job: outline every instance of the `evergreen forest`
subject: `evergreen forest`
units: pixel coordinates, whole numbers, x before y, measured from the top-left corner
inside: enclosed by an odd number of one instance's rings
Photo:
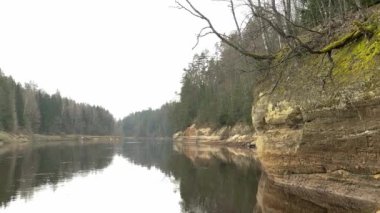
[[[60,92],[50,95],[40,89],[34,84],[30,83],[23,85],[16,83],[12,77],[6,76],[0,71],[0,130],[12,133],[31,133],[51,135],[64,134],[104,135],[110,135],[114,133],[115,124],[115,120],[112,114],[102,107],[79,103],[67,98],[61,97]]]

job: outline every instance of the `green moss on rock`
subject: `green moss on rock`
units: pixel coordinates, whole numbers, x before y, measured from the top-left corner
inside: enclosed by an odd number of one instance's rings
[[[359,78],[356,80],[364,80],[369,81],[373,74],[373,70],[376,66],[377,57],[380,55],[380,37],[378,32],[370,40],[363,38],[337,51],[333,56],[335,65],[333,72],[334,77],[343,82],[353,80],[349,77]]]
[[[341,102],[356,97],[356,94],[366,94],[371,92],[372,96],[376,96],[380,95],[380,56],[380,19],[373,16],[364,23],[360,31],[358,26],[349,33],[343,29],[337,30],[335,33],[339,39],[322,48],[320,52],[331,50],[331,54],[333,63],[328,60],[326,54],[304,54],[285,61],[271,70],[271,74],[266,81],[263,82],[255,88],[255,96],[259,98],[259,94],[268,94],[268,101],[275,104],[285,100],[294,103],[304,109],[308,108],[313,109],[323,107],[331,107],[340,105]],[[276,54],[276,63],[281,62],[287,54],[289,50],[284,49]],[[332,75],[329,79],[329,73],[332,67]],[[278,86],[272,91],[274,84]],[[361,31],[360,36],[355,34]],[[371,35],[364,33],[370,31]]]
[[[333,42],[325,46],[320,52],[323,53],[331,52],[332,50],[337,49],[344,47],[351,42],[353,42],[357,39],[361,38],[364,34],[364,36],[368,36],[370,37],[377,32],[378,27],[378,23],[374,22],[373,23],[373,18],[368,21],[363,23],[355,21],[353,23],[356,27],[357,29],[345,35],[336,41]]]

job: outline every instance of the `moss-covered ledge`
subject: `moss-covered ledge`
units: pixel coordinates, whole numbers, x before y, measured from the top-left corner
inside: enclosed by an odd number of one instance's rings
[[[322,53],[328,53],[335,49],[337,49],[341,48],[350,43],[364,36],[368,38],[372,37],[374,35],[378,32],[378,23],[374,22],[374,18],[372,18],[365,22],[361,22],[355,21],[353,23],[356,27],[357,28],[353,31],[343,36],[339,39],[327,45],[318,52]]]

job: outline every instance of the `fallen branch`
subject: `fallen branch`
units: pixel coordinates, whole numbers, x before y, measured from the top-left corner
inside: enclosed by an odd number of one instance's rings
[[[372,24],[368,24],[364,23],[354,22],[354,24],[357,28],[357,30],[353,31],[337,41],[334,42],[321,49],[319,52],[322,53],[327,53],[332,51],[332,50],[341,48],[355,40],[358,39],[363,36],[370,37],[371,37],[376,30],[377,26]]]

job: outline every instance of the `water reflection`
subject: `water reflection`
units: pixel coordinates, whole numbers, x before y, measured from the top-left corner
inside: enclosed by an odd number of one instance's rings
[[[76,143],[61,143],[63,144],[26,146],[14,148],[5,153],[0,156],[0,206],[4,205],[17,195],[19,195],[23,198],[27,198],[32,196],[34,191],[33,188],[42,185],[47,184],[55,186],[61,181],[73,177],[74,173],[99,170],[110,164],[114,151],[113,149],[109,149],[100,144],[84,145]]]
[[[167,142],[150,141],[142,143],[122,143],[118,144],[96,143],[92,144],[68,143],[29,146],[25,146],[0,154],[0,212],[93,212],[182,212],[207,213],[262,212],[353,212],[363,209],[366,205],[352,201],[330,197],[323,199],[325,195],[304,190],[288,189],[270,181],[261,173],[254,154],[251,150],[181,144],[174,144]]]
[[[255,206],[256,195],[259,173],[256,166],[244,163],[240,165],[236,164],[238,158],[227,158],[221,161],[216,155],[194,161],[179,150],[174,151],[172,143],[148,142],[144,143],[94,144],[65,143],[56,145],[27,146],[9,151],[0,156],[0,212],[67,212],[71,211],[78,212],[153,212],[252,212]]]
[[[252,212],[256,204],[256,196],[258,181],[260,174],[256,164],[252,159],[238,155],[229,155],[226,150],[222,151],[218,150],[211,151],[212,147],[203,147],[207,150],[204,150],[199,147],[190,146],[181,148],[177,147],[175,152],[169,143],[145,143],[143,144],[125,145],[123,155],[134,163],[148,167],[157,167],[169,176],[173,176],[178,181],[182,200],[182,211],[187,212]],[[196,156],[188,153],[197,153]]]
[[[180,196],[176,189],[176,184],[173,184],[173,180],[166,176],[157,169],[149,169],[132,164],[122,157],[115,155],[110,165],[103,170],[92,173],[77,175],[72,179],[59,184],[59,186],[55,188],[50,185],[45,185],[39,188],[35,188],[34,196],[26,202],[22,199],[16,199],[9,203],[8,207],[3,210],[7,213],[20,212],[56,212],[60,213],[75,212],[152,212],[156,211],[161,212],[180,212]]]

